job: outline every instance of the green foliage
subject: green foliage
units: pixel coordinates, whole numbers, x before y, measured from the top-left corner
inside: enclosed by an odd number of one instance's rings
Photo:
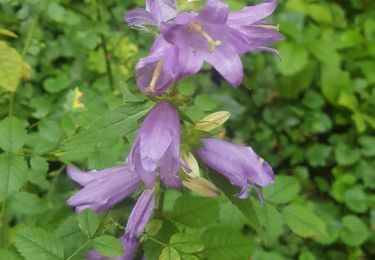
[[[272,165],[277,176],[274,185],[261,189],[266,203],[261,206],[252,190],[250,199],[240,201],[234,196],[240,191],[220,175],[201,168],[201,173],[222,191],[219,198],[203,198],[189,191],[167,191],[163,210],[156,210],[152,221],[142,236],[138,256],[145,255],[146,259],[180,259],[184,260],[211,259],[241,259],[268,260],[289,259],[312,260],[370,259],[375,254],[373,229],[375,224],[374,198],[375,180],[375,76],[375,2],[366,0],[334,1],[279,0],[276,12],[270,19],[279,25],[286,39],[273,47],[283,56],[281,62],[268,53],[254,53],[243,56],[245,78],[242,88],[232,88],[207,65],[198,75],[184,79],[178,87],[179,93],[191,97],[188,102],[194,106],[180,106],[184,118],[196,121],[211,112],[225,109],[232,114],[221,135],[232,142],[249,145]],[[134,70],[137,60],[147,54],[154,38],[124,26],[123,17],[126,10],[144,5],[144,0],[73,1],[69,0],[0,0],[0,242],[0,259],[58,259],[85,260],[85,251],[95,249],[109,257],[119,256],[123,249],[117,238],[122,235],[134,201],[131,197],[101,217],[87,209],[77,215],[64,201],[80,188],[67,177],[65,170],[66,164],[73,164],[83,169],[92,170],[123,164],[140,123],[154,103],[145,99],[135,85]],[[227,0],[233,11],[261,1]],[[184,10],[199,9],[205,1],[179,1]],[[151,34],[156,32],[156,28],[149,28]]]
[[[26,259],[30,260],[34,260],[38,259],[42,260],[53,259],[53,260],[64,259],[64,253],[63,249],[58,240],[54,234],[50,232],[40,228],[24,228],[17,233],[14,239],[15,241],[15,245],[20,252]]]

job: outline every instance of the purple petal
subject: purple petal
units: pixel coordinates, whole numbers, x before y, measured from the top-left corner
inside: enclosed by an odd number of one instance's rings
[[[178,8],[177,4],[175,0],[146,0],[146,10],[151,13],[154,18],[157,22],[159,25],[162,21],[163,22],[167,21],[175,17],[177,13],[177,8]]]
[[[178,57],[178,48],[165,41],[163,37],[158,37],[153,45],[151,49],[151,54],[144,58],[140,59],[136,67],[137,75],[137,84],[141,91],[147,94],[158,95],[162,94],[166,90],[178,79],[179,70]],[[156,67],[162,65],[162,69]]]
[[[144,230],[152,215],[154,208],[155,204],[154,191],[153,189],[146,189],[139,198],[132,211],[129,218],[126,228],[125,237],[132,239],[137,239]]]
[[[128,26],[133,27],[139,28],[147,31],[146,25],[152,25],[157,26],[157,22],[156,22],[151,14],[144,9],[139,8],[128,11],[128,12],[124,18],[128,25]]]
[[[126,167],[122,166],[114,167],[98,171],[94,170],[95,171],[86,172],[82,171],[77,168],[73,166],[68,166],[66,170],[69,177],[80,185],[85,186],[92,181],[96,179],[105,177],[114,173],[115,172],[121,172],[126,171]]]
[[[162,181],[167,187],[172,188],[178,188],[182,187],[182,181],[178,174],[180,164],[179,159],[179,158],[174,156],[171,148],[170,147],[160,162],[160,177]]]
[[[179,117],[175,108],[167,102],[161,102],[154,107],[150,112],[142,124],[138,134],[140,139],[140,152],[142,163],[145,170],[150,172],[155,170],[157,162],[163,157],[171,143],[173,138],[172,133],[180,133]]]
[[[256,22],[260,21],[273,13],[276,8],[277,4],[276,5],[276,0],[267,0],[262,3],[254,6],[252,6],[246,7],[240,11],[236,12],[232,12],[229,14],[228,21],[228,25],[235,27],[245,26],[250,25]]]
[[[246,190],[249,185],[256,184],[262,186],[267,186],[273,183],[274,179],[274,174],[270,165],[256,154],[250,147],[244,147],[237,145],[215,138],[206,138],[202,139],[204,147],[197,149],[197,153],[201,160],[211,168],[229,178],[232,184],[236,185],[242,188],[241,193],[237,196],[242,197],[246,196]]]
[[[206,53],[205,60],[213,66],[228,82],[235,86],[239,86],[241,84],[243,77],[243,66],[240,57],[234,48],[229,44],[227,42],[223,41],[220,46],[217,47],[215,53]]]
[[[273,53],[277,59],[278,58],[280,60],[282,60],[282,58],[280,54],[276,49],[265,47],[260,47],[254,50],[257,51],[264,51]]]
[[[76,208],[77,212],[86,208],[90,208],[95,211],[102,212],[108,209],[127,197],[134,193],[140,181],[140,179],[138,175],[129,171],[126,167],[111,168],[113,172],[106,174],[105,178],[97,178],[88,183],[85,187],[68,199],[67,204]]]
[[[226,22],[229,14],[229,6],[219,0],[208,0],[206,4],[200,13],[197,18],[198,21],[200,21],[218,24],[222,24]]]
[[[94,250],[91,250],[86,253],[86,259],[89,260],[132,260],[135,258],[139,244],[139,240],[135,239],[128,239],[123,236],[119,239],[124,249],[124,253],[120,257],[114,258],[110,258],[101,256],[99,253]]]

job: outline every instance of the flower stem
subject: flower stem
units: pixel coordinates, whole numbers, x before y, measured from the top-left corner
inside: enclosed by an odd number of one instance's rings
[[[165,191],[161,186],[158,199],[158,201],[157,214],[161,215],[163,211],[164,203],[165,195]]]
[[[71,255],[65,260],[69,260],[76,256],[79,252],[83,250],[93,239],[91,238],[89,239],[79,248]]]
[[[0,231],[1,229],[0,236],[0,248],[5,248],[5,243],[6,225],[6,216],[8,201],[6,200],[4,200],[3,205],[1,212],[0,219]]]

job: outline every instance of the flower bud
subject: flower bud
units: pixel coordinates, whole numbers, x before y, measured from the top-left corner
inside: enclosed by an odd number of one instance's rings
[[[200,120],[195,126],[195,129],[202,131],[206,131],[207,132],[212,130],[220,126],[226,122],[229,118],[230,117],[230,113],[226,111],[220,111],[209,115]]]
[[[195,178],[199,177],[200,175],[199,167],[198,163],[193,154],[189,152],[190,153],[183,153],[182,156],[184,161],[191,170],[191,172],[187,173],[190,177]]]
[[[183,185],[193,191],[200,195],[207,197],[216,197],[220,195],[220,192],[216,186],[204,178],[199,176],[199,177],[194,178],[186,180],[183,181]]]

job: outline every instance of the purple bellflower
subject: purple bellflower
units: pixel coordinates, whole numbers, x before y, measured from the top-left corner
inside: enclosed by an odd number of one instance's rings
[[[141,180],[137,174],[129,170],[128,166],[122,166],[110,168],[99,171],[83,172],[72,166],[68,166],[67,170],[68,176],[83,187],[83,188],[67,200],[67,204],[75,208],[79,212],[86,208],[90,208],[97,212],[103,212],[112,207],[135,192]]]
[[[165,19],[153,24],[161,27],[161,32],[152,47],[150,55],[140,60],[137,66],[137,84],[144,93],[151,95],[160,95],[174,83],[186,76],[196,74],[201,68],[205,61],[212,65],[228,82],[235,86],[239,86],[243,78],[243,69],[240,56],[248,52],[265,51],[270,51],[279,57],[278,51],[266,46],[284,39],[275,26],[262,20],[272,14],[276,7],[276,0],[266,0],[261,4],[248,7],[236,12],[229,12],[229,6],[218,0],[209,0],[200,13],[190,12],[182,12],[177,14],[176,9],[169,11],[169,18],[176,16],[173,20]],[[128,12],[126,20],[130,26],[141,27],[145,24],[146,19],[130,19],[135,11]],[[177,6],[170,1],[166,10],[172,9]],[[160,0],[154,2],[164,2]]]
[[[165,39],[171,44],[178,47],[180,63],[185,65],[183,73],[190,75],[197,73],[201,68],[205,61],[212,65],[228,82],[235,86],[239,86],[243,78],[243,68],[240,55],[253,51],[272,50],[264,47],[265,46],[283,39],[282,35],[278,32],[277,28],[271,24],[263,22],[263,19],[272,13],[276,7],[276,0],[269,0],[259,5],[245,8],[238,12],[229,13],[229,6],[219,0],[208,0],[205,6],[200,13],[182,12],[178,14],[172,23],[162,23],[162,28],[161,32]]]
[[[125,230],[125,234],[119,239],[124,248],[124,252],[122,256],[114,259],[117,260],[131,260],[135,258],[139,244],[139,238],[141,234],[144,230],[152,215],[154,208],[155,201],[154,197],[154,193],[153,189],[146,189],[139,198],[133,209],[131,213]],[[95,251],[89,251],[87,254],[87,260],[107,260],[110,258],[103,257]]]
[[[263,199],[259,191],[254,185],[258,185],[263,187],[272,184],[274,180],[274,173],[271,167],[264,159],[260,157],[249,147],[245,147],[237,145],[215,138],[203,138],[202,142],[204,146],[197,149],[196,152],[202,162],[214,170],[228,178],[233,185],[239,186],[241,190],[237,197],[243,199],[248,197],[248,187],[251,186],[255,189],[258,194],[260,200],[263,204]]]
[[[168,187],[173,188],[178,188],[182,186],[182,182],[178,174],[180,166],[186,168],[180,156],[180,122],[178,112],[169,102],[164,101],[157,104],[149,113],[143,122],[140,128],[134,144],[128,157],[127,162],[130,169],[138,174],[147,188],[153,188],[157,172],[159,172],[161,181]]]

